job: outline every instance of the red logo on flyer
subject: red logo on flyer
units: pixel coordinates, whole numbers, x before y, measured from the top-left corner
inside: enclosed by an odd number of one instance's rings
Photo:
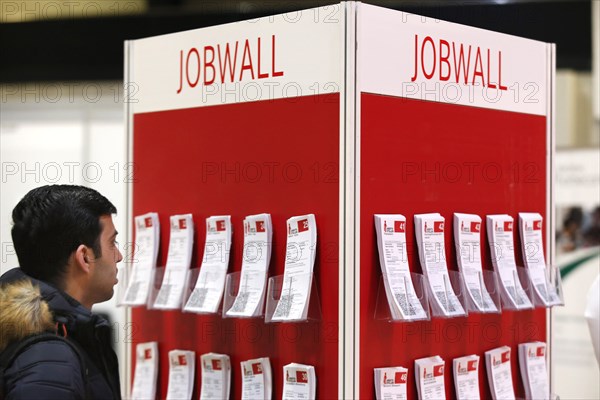
[[[511,352],[507,351],[503,353],[502,352],[501,358],[501,362],[504,363],[510,361],[510,353]]]
[[[536,352],[537,357],[545,357],[545,347],[541,346],[542,347],[537,347]]]
[[[152,350],[150,349],[144,349],[144,353],[143,358],[146,360],[148,360],[152,358]]]
[[[512,232],[513,228],[513,222],[511,221],[504,221],[503,228],[504,232]]]
[[[212,359],[211,361],[212,365],[212,369],[215,371],[222,370],[222,365],[221,360],[216,359]]]
[[[225,231],[226,229],[225,224],[225,220],[220,220],[216,221],[216,230],[219,231]]]
[[[476,371],[477,367],[477,360],[470,360],[472,361],[468,361],[467,366],[467,371]]]
[[[308,219],[298,220],[298,232],[301,232],[308,231],[309,227]]]
[[[405,221],[394,221],[394,232],[398,232],[401,233],[405,232]]]
[[[263,221],[256,221],[256,232],[265,232],[265,222]]]
[[[185,355],[179,355],[177,359],[177,361],[178,365],[182,365],[183,366],[187,365],[187,361]]]
[[[407,381],[407,373],[405,372],[397,372],[395,373],[394,382],[395,384],[404,383],[408,382]]]
[[[187,224],[185,219],[179,219],[178,221],[178,225],[179,229],[187,229]]]
[[[306,371],[301,371],[297,370],[296,373],[296,382],[299,383],[308,383],[308,376]]]
[[[252,372],[254,375],[259,374],[263,374],[262,367],[261,363],[255,363],[253,364],[252,365]]]
[[[537,220],[533,222],[533,230],[541,230],[542,228],[542,222],[541,220]]]
[[[444,232],[444,221],[434,221],[434,232]]]
[[[470,224],[470,230],[471,232],[475,232],[479,233],[481,229],[481,223],[479,222],[473,222],[473,220]]]
[[[147,217],[144,219],[145,227],[148,228],[153,226],[152,222],[152,218],[151,217]]]
[[[444,372],[444,365],[435,365],[433,369],[433,375],[434,377],[443,376]]]

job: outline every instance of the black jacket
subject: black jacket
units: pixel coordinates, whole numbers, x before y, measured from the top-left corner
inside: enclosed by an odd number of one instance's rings
[[[117,358],[111,346],[111,328],[106,320],[92,313],[67,294],[44,282],[28,277],[18,267],[5,273],[0,279],[1,290],[6,290],[7,285],[18,285],[24,280],[29,280],[40,289],[42,299],[47,302],[59,333],[77,345],[85,360],[88,379],[87,388],[92,399],[120,399],[120,389]],[[77,354],[67,343],[53,340],[36,343],[22,351],[4,373],[4,385],[6,400],[13,399],[85,399],[86,390],[81,371],[82,366]],[[19,318],[38,318],[38,315],[29,315],[21,309],[11,310],[9,301],[2,311],[2,329],[13,330],[9,325],[18,325]],[[25,332],[26,335],[40,332]]]

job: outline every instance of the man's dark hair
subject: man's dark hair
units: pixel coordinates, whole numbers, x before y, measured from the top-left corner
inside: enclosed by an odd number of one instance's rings
[[[30,276],[60,286],[70,256],[81,243],[93,249],[95,257],[101,257],[100,233],[102,229],[99,217],[116,213],[116,207],[107,199],[95,190],[83,186],[67,185],[47,185],[32,190],[24,196],[14,209],[12,214],[13,224],[11,235],[21,269]]]

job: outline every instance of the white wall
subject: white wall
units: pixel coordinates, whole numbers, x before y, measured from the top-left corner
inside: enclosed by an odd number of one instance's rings
[[[117,208],[119,212],[114,220],[118,231],[121,248],[127,243],[125,174],[126,162],[126,147],[123,104],[120,97],[121,84],[70,83],[62,84],[5,85],[0,88],[1,101],[0,114],[0,158],[1,170],[0,211],[1,273],[18,265],[10,234],[12,224],[11,213],[17,202],[31,189],[48,184],[77,184],[92,187],[107,197]],[[121,361],[121,376],[125,378],[126,324],[126,311],[122,308],[117,308],[114,299],[95,306],[95,311],[109,314],[115,328],[115,345]]]

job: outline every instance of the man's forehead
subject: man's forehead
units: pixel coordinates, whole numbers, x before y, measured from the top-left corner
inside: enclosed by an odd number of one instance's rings
[[[102,230],[102,232],[110,235],[114,235],[117,234],[112,218],[112,215],[102,215],[100,218],[100,223]]]

